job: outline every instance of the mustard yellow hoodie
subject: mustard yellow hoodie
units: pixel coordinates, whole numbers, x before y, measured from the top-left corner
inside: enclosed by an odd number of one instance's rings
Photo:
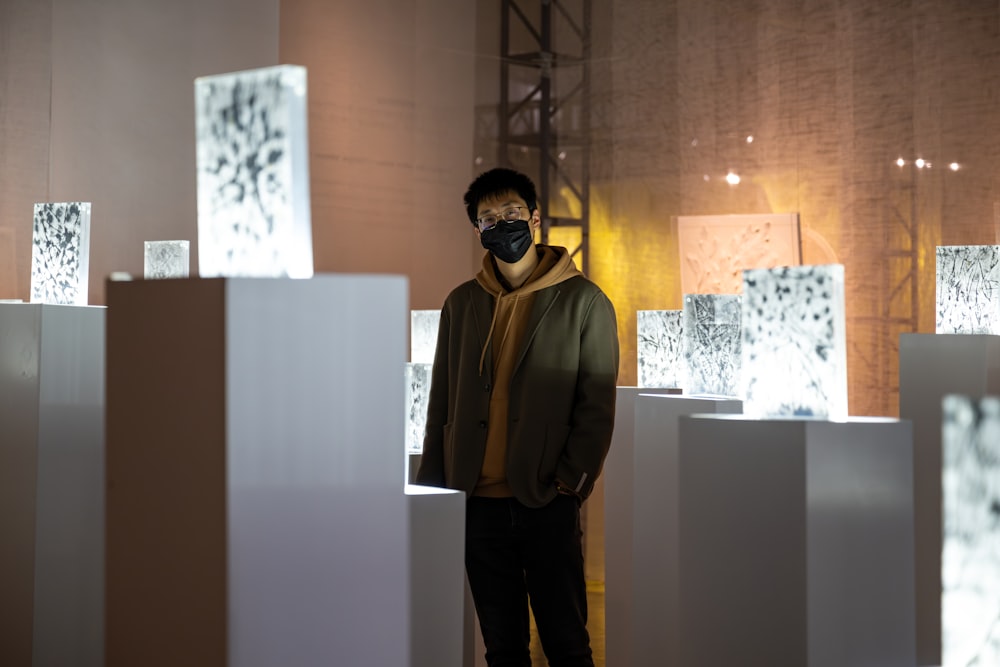
[[[492,497],[509,497],[513,495],[506,478],[507,427],[510,383],[516,361],[519,356],[536,292],[564,281],[580,274],[566,248],[537,244],[534,249],[538,253],[539,263],[520,288],[509,291],[502,285],[493,257],[488,253],[484,256],[482,269],[476,276],[477,283],[494,297],[493,319],[481,354],[479,370],[482,374],[488,351],[492,348],[490,361],[493,365],[493,388],[490,397],[487,439],[483,466],[473,495]]]

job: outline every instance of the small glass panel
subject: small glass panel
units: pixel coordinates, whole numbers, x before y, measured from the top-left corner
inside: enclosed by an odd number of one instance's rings
[[[89,284],[89,249],[91,204],[87,202],[71,202],[67,203],[38,203],[34,207],[32,265],[30,302],[35,303],[70,305],[87,305]]]
[[[432,364],[434,360],[440,319],[440,310],[411,310],[410,361],[414,363],[423,363]]]
[[[407,363],[405,372],[406,392],[406,453],[411,454],[421,454],[426,426],[432,364],[426,363]]]
[[[936,332],[947,334],[1000,334],[1000,245],[978,246],[937,246],[936,254]]]
[[[638,386],[644,388],[664,388],[683,387],[682,374],[683,358],[682,354],[683,310],[647,310],[637,312],[637,332]]]
[[[686,391],[690,394],[705,394],[737,397],[740,389],[741,338],[740,333],[741,311],[741,297],[737,295],[697,294],[684,296],[683,323],[683,351],[685,362]]]
[[[190,254],[188,240],[174,240],[172,241],[145,241],[144,246],[144,279],[185,278],[189,276]]]

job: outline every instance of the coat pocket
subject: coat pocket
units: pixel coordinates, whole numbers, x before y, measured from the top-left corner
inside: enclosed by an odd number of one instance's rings
[[[570,431],[569,426],[558,424],[546,424],[544,442],[538,470],[538,481],[547,484],[553,483],[558,464],[566,445]]]

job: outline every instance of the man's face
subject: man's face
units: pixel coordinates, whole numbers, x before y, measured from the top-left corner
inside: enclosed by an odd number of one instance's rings
[[[526,202],[515,193],[505,193],[500,195],[482,200],[477,207],[475,232],[478,238],[482,233],[496,225],[517,220],[528,220],[532,233],[540,227],[540,215],[538,210],[530,211]]]

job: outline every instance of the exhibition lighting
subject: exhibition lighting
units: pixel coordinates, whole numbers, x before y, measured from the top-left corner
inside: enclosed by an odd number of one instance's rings
[[[951,162],[953,163],[950,163],[949,168],[953,171],[957,171],[961,168],[960,167],[959,163],[955,162]]]
[[[734,186],[739,184],[741,180],[739,175],[731,171],[727,173],[725,179],[729,184]]]
[[[901,167],[905,166],[906,162],[902,157],[901,157],[897,159],[896,164],[900,167]]]
[[[915,166],[919,169],[924,168],[925,164],[925,161],[921,158],[919,158],[914,161]]]

